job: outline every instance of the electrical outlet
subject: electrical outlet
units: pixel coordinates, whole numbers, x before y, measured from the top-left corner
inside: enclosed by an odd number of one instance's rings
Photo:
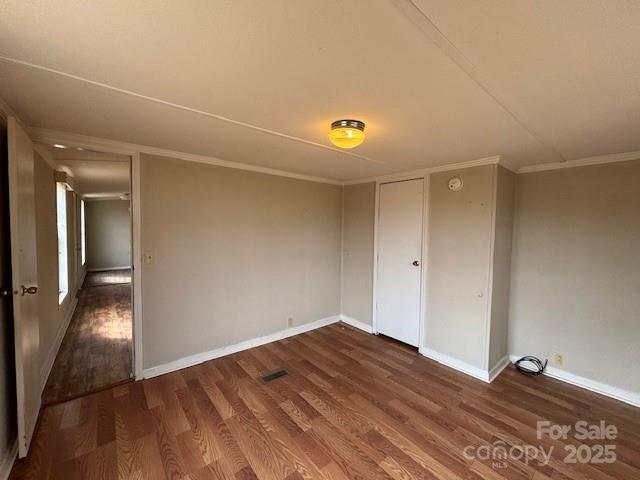
[[[153,253],[149,252],[145,252],[143,255],[143,263],[149,265],[154,263],[154,258]]]
[[[287,325],[288,327],[292,327],[293,325],[293,317],[288,317],[287,320]]]
[[[554,363],[558,366],[563,366],[564,364],[564,358],[563,354],[557,353],[554,356]]]

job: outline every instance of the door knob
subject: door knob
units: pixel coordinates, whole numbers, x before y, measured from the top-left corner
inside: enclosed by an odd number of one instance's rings
[[[26,287],[23,285],[21,286],[22,290],[21,296],[28,294],[32,295],[37,293],[38,289],[36,286],[28,287]]]
[[[412,263],[413,266],[419,266],[420,264],[421,263],[417,260],[414,260]]]

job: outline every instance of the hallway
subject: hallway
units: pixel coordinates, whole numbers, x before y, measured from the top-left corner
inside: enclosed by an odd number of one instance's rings
[[[131,270],[118,270],[114,271],[88,273],[79,294],[78,304],[48,379],[43,395],[43,404],[55,403],[128,380],[132,369]]]

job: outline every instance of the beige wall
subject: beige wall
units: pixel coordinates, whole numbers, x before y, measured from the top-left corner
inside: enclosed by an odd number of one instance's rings
[[[486,336],[488,324],[487,303],[490,257],[492,214],[496,165],[487,165],[449,172],[434,173],[430,177],[428,235],[427,287],[425,343],[428,348],[449,356],[481,369],[487,368]],[[448,189],[448,180],[455,175],[461,177],[465,185],[461,191],[453,192]]]
[[[508,332],[509,310],[510,281],[512,246],[512,239],[515,193],[515,174],[501,166],[498,166],[495,190],[495,220],[493,256],[491,312],[490,318],[489,359],[488,367],[490,371],[495,366],[508,354]]]
[[[372,325],[373,277],[373,257],[375,205],[375,183],[367,183],[344,187],[343,200],[343,258],[342,291],[342,314],[367,324]]]
[[[640,161],[557,170],[518,175],[517,182],[509,335],[511,353],[519,355],[531,354],[547,359],[560,352],[565,356],[565,371],[635,392],[640,392],[640,373],[638,369],[640,337],[640,167]]]
[[[341,187],[158,157],[141,155],[142,251],[153,255],[153,264],[144,264],[142,274],[144,367],[148,368],[195,354],[287,329],[287,317],[292,317],[295,326],[340,314]]]
[[[94,200],[85,202],[85,211],[87,266],[88,270],[97,270],[127,267],[131,265],[131,221],[129,207],[129,200]]]
[[[74,195],[71,191],[67,193],[68,257],[69,261],[69,294],[60,306],[58,302],[58,266],[57,243],[56,200],[54,173],[53,169],[36,152],[34,177],[35,189],[38,284],[38,303],[40,342],[41,369],[46,368],[55,355],[56,341],[64,332],[65,321],[68,317],[77,289],[77,282],[75,274],[75,260],[74,243],[75,233],[74,210]],[[46,374],[46,369],[40,373]]]

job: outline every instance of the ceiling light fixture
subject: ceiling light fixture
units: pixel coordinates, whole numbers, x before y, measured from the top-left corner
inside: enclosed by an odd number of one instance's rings
[[[53,143],[53,147],[60,149],[65,149],[67,148],[66,145],[60,144],[56,144],[58,143],[54,144]]]
[[[364,132],[365,126],[364,122],[357,120],[337,120],[331,124],[331,130],[329,134],[330,141],[339,148],[349,149],[359,146],[365,139],[365,134]]]

